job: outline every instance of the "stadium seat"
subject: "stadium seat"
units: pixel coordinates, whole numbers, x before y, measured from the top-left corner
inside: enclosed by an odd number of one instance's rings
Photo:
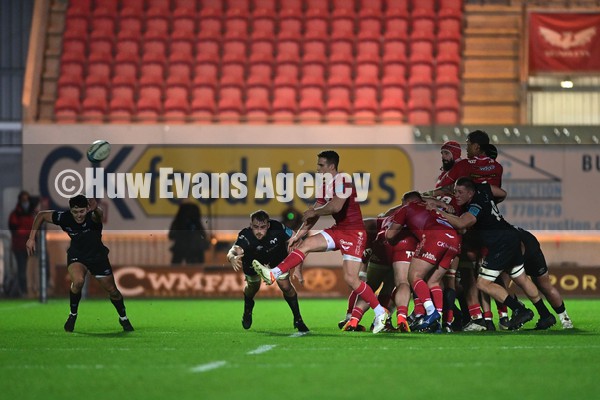
[[[310,9],[307,12],[305,23],[305,31],[304,36],[305,40],[315,40],[328,41],[328,12],[326,11],[321,14],[316,14],[313,12],[317,10]]]
[[[338,9],[334,8],[331,15],[331,33],[330,37],[332,41],[341,40],[353,40],[355,33],[355,26],[356,14],[353,9],[343,8]]]
[[[173,15],[173,33],[178,32],[184,34],[188,33],[194,35],[196,30],[196,11],[188,6],[179,6],[173,10],[172,17]]]
[[[122,53],[129,53],[139,57],[141,45],[141,34],[137,32],[133,31],[125,30],[120,30],[117,36],[117,40],[115,46],[115,50],[117,54]]]
[[[143,55],[142,60],[140,67],[141,76],[148,76],[152,75],[161,78],[165,75],[166,59],[163,54],[157,53],[147,53]]]
[[[247,47],[246,40],[239,37],[230,37],[225,40],[222,46],[223,47],[222,62],[225,63],[236,63],[245,64],[247,59],[246,55],[247,51]]]
[[[330,53],[329,62],[338,64],[339,63],[344,63],[350,65],[354,64],[354,58],[355,58],[353,53],[354,49],[353,43],[350,41],[336,41],[330,43]]]
[[[84,55],[81,53],[67,52],[69,53],[62,53],[61,57],[60,74],[65,75],[78,76],[83,78],[84,72],[84,66],[86,62]]]
[[[354,82],[354,86],[364,86],[379,87],[380,82],[379,75],[379,65],[371,63],[364,63],[356,65],[356,72]]]
[[[220,43],[217,41],[212,39],[206,40],[201,40],[199,39],[196,43],[196,63],[212,63],[216,65],[220,64]]]
[[[382,14],[380,9],[372,8],[366,8],[362,7],[359,12],[358,27],[358,32],[374,32],[380,35],[383,27],[382,22]]]
[[[111,82],[111,96],[114,100],[116,98],[125,99],[129,99],[133,101],[135,97],[136,81],[127,77],[126,76],[114,76]]]
[[[140,97],[136,105],[136,109],[137,111],[136,116],[137,120],[142,123],[156,123],[162,113],[162,107],[161,100],[156,98],[152,98]]]
[[[162,76],[149,75],[145,76],[142,76],[139,81],[139,87],[138,98],[149,98],[161,100],[163,95],[164,80]]]
[[[130,6],[122,8],[119,14],[118,24],[119,26],[119,32],[124,31],[128,31],[135,32],[141,34],[143,26],[143,11]]]
[[[318,62],[320,63],[327,64],[327,46],[325,41],[321,40],[305,40],[303,44],[303,54],[302,61],[306,63],[314,63]],[[340,44],[344,42],[336,42]]]
[[[353,108],[354,123],[359,124],[375,124],[379,111],[379,107],[377,99],[377,89],[373,87],[366,86],[362,87],[357,87],[355,90]]]
[[[436,24],[436,15],[434,10],[432,10],[419,8],[414,10],[411,14],[412,32],[418,32],[429,35],[434,35]]]
[[[68,98],[75,99],[79,100],[82,96],[83,90],[83,80],[81,76],[73,75],[60,75],[57,84],[57,97],[65,99]]]
[[[433,63],[433,43],[436,37],[428,35],[421,32],[415,32],[410,36],[409,49],[409,60],[413,62],[417,61]]]
[[[318,63],[306,63],[302,65],[301,72],[302,77],[300,83],[303,86],[316,86],[321,88],[325,88],[325,65]]]
[[[87,76],[99,76],[104,77],[108,79],[111,75],[113,62],[111,53],[101,52],[94,52],[89,55],[87,63]]]
[[[54,111],[55,117],[58,122],[65,123],[75,123],[77,120],[81,109],[81,105],[79,99],[73,98],[66,98],[58,97],[55,103]]]
[[[275,20],[276,22],[276,15],[274,10],[272,10],[261,8],[256,8],[252,15],[252,34],[254,35],[258,34],[265,35],[270,35],[272,39],[275,35],[276,27]]]
[[[107,102],[106,98],[96,97],[86,97],[83,101],[80,115],[83,123],[99,123],[103,122],[105,117],[107,113]]]
[[[111,100],[109,104],[109,110],[108,117],[111,122],[130,122],[132,118],[135,113],[135,104],[133,101],[133,99],[120,97],[116,97]]]
[[[75,29],[71,29],[67,28],[63,33],[62,52],[63,54],[66,53],[80,54],[81,55],[85,54],[87,48],[88,32],[83,30]]]
[[[115,36],[113,32],[109,31],[101,30],[95,30],[90,33],[89,45],[88,47],[90,52],[101,52],[105,53],[112,54],[115,40]]]
[[[199,17],[201,21],[208,18],[217,18],[221,19],[223,16],[223,6],[224,4],[222,0],[201,0],[201,8],[199,13]]]
[[[354,1],[350,0],[351,1],[345,0],[332,0],[331,2],[332,10],[334,13],[342,10],[346,10],[350,12],[354,12],[354,8],[355,6]]]
[[[382,87],[382,97],[380,107],[381,114],[380,115],[382,123],[391,123],[395,124],[403,122],[406,111],[406,104],[404,99],[405,93],[403,88],[395,86],[393,87]]]
[[[310,86],[308,87],[302,87],[300,90],[300,94],[299,111],[300,115],[308,116],[309,114],[313,117],[320,119],[323,114],[324,110],[324,105],[323,96],[324,92],[323,88],[315,86]],[[313,112],[317,114],[315,114],[308,112]]]
[[[359,0],[359,9],[362,10],[366,10],[366,9],[375,11],[382,12],[384,7],[383,6],[385,2],[384,0]]]
[[[386,40],[383,44],[383,52],[382,61],[384,65],[391,63],[407,63],[407,55],[406,42],[402,40]]]
[[[253,35],[250,41],[249,52],[249,56],[248,60],[251,64],[254,63],[263,63],[272,64],[274,61],[274,45],[272,36],[265,36],[265,34],[260,32]]]
[[[105,76],[101,75],[92,75],[87,76],[85,80],[85,98],[101,98],[106,99],[109,97],[110,89],[110,80],[108,75]]]
[[[329,74],[328,83],[329,87],[341,86],[350,88],[352,84],[352,67],[347,64],[330,64],[329,69]]]
[[[168,77],[166,81],[165,90],[165,97],[168,99],[184,98],[186,99],[190,96],[191,82],[189,76],[173,74]]]
[[[331,87],[328,92],[328,99],[326,104],[327,116],[327,121],[333,123],[348,123],[352,108],[350,97],[350,89],[345,87]]]
[[[250,1],[246,0],[226,0],[226,12],[225,14],[226,18],[230,18],[234,17],[239,18],[249,19],[249,13]]]
[[[414,86],[409,88],[409,105],[416,107],[431,109],[433,108],[433,92],[431,87],[427,86]]]
[[[435,4],[437,0],[411,0],[412,6],[413,13],[416,10],[422,10],[435,11],[436,4]]]
[[[117,16],[117,12],[104,7],[96,7],[92,14],[91,23],[92,31],[104,31],[114,33],[115,29]]]
[[[305,2],[307,11],[310,10],[319,10],[323,11],[328,12],[328,9],[329,5],[327,1],[317,0],[306,0]]]
[[[435,90],[435,94],[436,102],[442,100],[446,101],[459,102],[459,94],[460,92],[458,87],[453,85],[447,85],[441,84],[443,85],[436,85]]]
[[[459,10],[451,9],[445,8],[447,9],[440,9],[438,16],[437,27],[438,25],[438,32],[450,32],[454,34],[460,34],[462,31],[462,14]]]
[[[401,63],[389,63],[383,65],[382,69],[383,69],[381,84],[383,87],[396,86],[402,87],[406,86],[406,65]]]
[[[193,83],[194,87],[199,86],[208,86],[214,89],[218,83],[218,69],[216,65],[212,63],[198,63],[194,68],[194,78]]]
[[[248,77],[246,81],[246,87],[259,87],[270,88],[272,85],[272,77],[273,71],[272,64],[266,63],[258,63],[249,65],[248,72]]]
[[[418,107],[412,107],[411,108],[409,104],[408,119],[408,123],[412,125],[432,125],[432,113],[431,109],[422,108]]]
[[[191,60],[193,57],[194,42],[195,40],[194,34],[187,31],[176,30],[172,34],[170,40],[169,50],[169,54],[172,55],[176,53],[182,54],[188,56],[188,54]]]
[[[404,39],[408,36],[408,27],[409,15],[406,10],[396,9],[388,9],[385,14],[384,23],[384,37],[386,40],[399,38]]]
[[[435,123],[443,125],[455,125],[459,123],[460,119],[460,105],[458,101],[454,101],[449,99],[440,99],[436,100],[435,107]]]
[[[229,33],[236,32],[242,32],[247,33],[248,31],[249,23],[247,18],[241,18],[237,17],[227,17],[224,21],[224,26],[225,36]]]
[[[171,14],[168,8],[161,5],[155,5],[148,8],[145,15],[145,19],[146,31],[152,31],[160,33],[164,35],[168,35],[169,30],[170,26],[170,18]]]
[[[245,78],[244,75],[245,72],[243,64],[234,63],[232,64],[224,64],[221,68],[221,76],[220,83],[221,87],[228,86],[234,86],[240,88],[244,87]]]
[[[203,15],[204,9],[200,13],[198,21],[198,39],[215,39],[221,37],[221,33],[223,28],[222,20],[220,15],[207,14]]]
[[[453,63],[440,63],[436,65],[436,83],[441,84],[449,84],[458,86],[460,83],[460,73],[459,66]]]
[[[369,39],[359,39],[356,45],[356,63],[379,63],[381,58],[380,51],[380,44],[379,40]]]
[[[299,75],[299,69],[297,64],[293,63],[283,63],[281,64],[277,64],[275,70],[275,74],[273,83],[275,87],[287,86],[292,87],[297,87],[299,83],[298,77]]]
[[[193,89],[193,98],[191,106],[191,112],[190,114],[194,121],[205,122],[210,122],[216,113],[216,108],[215,93],[213,89],[209,87],[198,87]]]
[[[408,9],[409,0],[386,0],[387,10],[393,9],[397,9],[407,11]]]
[[[218,110],[218,116],[221,123],[239,123],[241,117],[244,113],[244,105],[242,99],[242,90],[237,87],[222,87],[219,93]]]
[[[291,123],[294,121],[298,107],[296,96],[296,89],[291,87],[284,86],[280,87],[275,87],[273,91],[272,116],[273,122],[280,123]]]
[[[462,10],[463,6],[463,0],[439,0],[439,6],[440,10],[449,9],[460,11]]]
[[[281,41],[281,39],[291,38],[298,39],[302,36],[302,27],[303,15],[301,9],[298,14],[294,9],[286,9],[282,8],[280,11],[278,20],[279,22],[279,30],[278,37]]]
[[[129,8],[136,11],[137,12],[141,12],[144,10],[145,2],[144,0],[121,0],[121,5],[122,9]]]
[[[113,72],[114,76],[120,76],[135,80],[137,76],[139,69],[139,56],[136,54],[125,52],[118,52],[115,58],[115,61],[113,67]]]
[[[142,47],[144,55],[152,53],[161,55],[166,57],[167,41],[168,37],[167,35],[155,30],[145,31],[143,38],[143,42]]]
[[[276,12],[277,1],[275,0],[254,0],[253,2],[254,6],[254,10],[264,10],[272,12]]]
[[[245,102],[246,115],[248,123],[267,123],[271,112],[269,97],[269,90],[264,87],[252,87],[247,90],[246,95],[246,104]]]
[[[277,53],[275,61],[279,64],[284,63],[296,63],[296,64],[300,62],[300,44],[298,40],[289,38],[290,39],[284,39],[280,38],[276,44],[276,53]]]
[[[164,103],[164,117],[167,123],[183,123],[189,114],[190,112],[190,105],[187,98],[177,97],[171,98],[167,97]]]
[[[185,78],[189,81],[191,79],[194,62],[191,54],[187,54],[182,52],[175,52],[170,55],[169,60],[168,72],[168,76],[181,76]]]
[[[408,81],[409,85],[432,85],[433,81],[433,66],[428,63],[424,63],[419,62],[415,63],[409,64],[409,72]]]

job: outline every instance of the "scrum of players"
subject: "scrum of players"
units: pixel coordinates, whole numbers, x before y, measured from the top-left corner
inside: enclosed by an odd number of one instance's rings
[[[445,142],[441,148],[442,167],[434,189],[423,193],[411,192],[405,194],[400,205],[389,210],[375,220],[364,220],[371,242],[370,258],[364,260],[367,266],[366,280],[374,290],[380,287],[380,301],[390,309],[396,308],[396,327],[390,319],[385,326],[388,331],[452,332],[457,331],[475,332],[496,330],[490,298],[495,300],[498,318],[498,328],[504,330],[517,330],[534,318],[534,313],[506,290],[511,280],[521,289],[535,307],[539,316],[535,326],[535,330],[545,330],[556,324],[556,318],[545,305],[542,294],[558,316],[563,329],[574,328],[560,293],[551,285],[546,262],[538,241],[530,232],[511,225],[501,216],[496,205],[505,199],[507,193],[502,190],[502,167],[496,160],[498,152],[485,132],[478,130],[470,133],[467,138],[467,157],[463,159],[460,144],[454,141]],[[365,309],[360,300],[352,306],[350,298],[346,318],[338,324],[343,330],[363,330],[355,308]],[[408,308],[411,292],[414,302],[413,312],[408,315]],[[461,308],[454,306],[458,298]],[[507,315],[510,307],[512,316]]]

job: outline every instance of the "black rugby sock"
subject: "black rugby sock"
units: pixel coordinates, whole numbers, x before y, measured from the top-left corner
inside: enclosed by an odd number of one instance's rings
[[[513,311],[515,311],[517,309],[524,308],[524,305],[518,301],[515,297],[509,295],[504,301],[504,305],[505,304]]]
[[[116,300],[111,299],[111,301],[118,313],[121,318],[127,317],[126,316],[126,311],[124,303],[124,299],[121,297],[120,299]]]
[[[560,306],[557,307],[553,307],[554,311],[558,314],[561,314],[565,312],[566,310],[564,303],[563,301]]]
[[[254,304],[255,306],[255,301],[251,298],[244,294],[244,313],[247,314],[251,314],[253,310]]]
[[[70,295],[70,313],[73,314],[77,314],[78,310],[78,306],[82,296],[82,292],[77,293],[73,293],[70,289],[69,293]]]
[[[286,297],[284,294],[284,298],[288,304],[290,308],[291,309],[295,319],[297,319],[301,318],[299,307],[298,298],[298,297],[296,293],[295,295],[291,297]]]
[[[544,303],[542,299],[541,298],[538,302],[534,303],[534,305],[540,316],[542,318],[548,317],[550,314],[550,313],[548,309]]]

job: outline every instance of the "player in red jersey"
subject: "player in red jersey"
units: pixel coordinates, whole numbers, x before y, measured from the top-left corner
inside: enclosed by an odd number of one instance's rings
[[[253,265],[254,269],[268,285],[272,284],[278,276],[301,264],[308,253],[340,250],[343,256],[344,279],[348,285],[374,309],[375,317],[373,333],[379,333],[385,326],[385,322],[389,315],[388,311],[382,307],[372,289],[364,282],[359,279],[359,272],[367,238],[360,207],[356,199],[356,190],[353,184],[344,180],[338,173],[339,156],[333,149],[318,153],[317,172],[329,178],[325,183],[325,188],[323,196],[317,196],[316,203],[305,211],[303,215],[303,223],[299,230],[289,241],[288,246],[293,249],[289,254],[277,267],[270,269],[255,261]],[[308,237],[302,241],[320,217],[326,215],[331,215],[336,222],[333,226]]]
[[[403,206],[394,215],[393,222],[386,232],[385,238],[393,244],[400,231],[405,227],[417,237],[419,243],[411,260],[409,270],[409,280],[414,292],[423,303],[426,315],[421,324],[416,327],[417,331],[427,329],[438,330],[443,304],[443,296],[440,282],[454,259],[460,253],[460,237],[451,225],[443,218],[439,218],[435,210],[429,210],[426,203],[418,192],[409,192],[404,195],[402,200]],[[426,284],[424,279],[431,273]]]
[[[370,255],[365,258],[364,262],[368,262],[366,283],[374,290],[383,284],[379,294],[379,299],[382,304],[387,307],[387,302],[393,301],[397,310],[397,328],[404,333],[410,331],[407,319],[408,304],[410,299],[410,286],[408,280],[408,274],[409,264],[418,242],[415,236],[406,229],[402,230],[396,243],[392,245],[384,240],[385,231],[393,222],[393,215],[400,207],[389,210],[386,217],[370,218],[364,220],[368,238],[367,244]],[[359,298],[351,310],[351,314],[345,324],[339,328],[350,331],[361,330],[358,324],[364,312],[368,309],[368,304]]]

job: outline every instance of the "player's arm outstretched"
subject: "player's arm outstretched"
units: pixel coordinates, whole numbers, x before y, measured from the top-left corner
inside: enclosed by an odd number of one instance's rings
[[[230,263],[235,272],[242,268],[242,258],[244,254],[244,250],[239,246],[234,244],[228,252],[227,255],[227,259]]]
[[[92,198],[88,199],[88,212],[92,212],[92,220],[97,223],[102,222],[103,218],[103,210],[99,207],[97,202],[96,199]]]
[[[29,237],[26,243],[27,252],[30,256],[35,253],[36,248],[35,247],[35,239],[38,231],[40,227],[43,222],[47,222],[52,223],[52,215],[54,212],[54,210],[41,210],[36,216],[33,223],[30,233]]]

